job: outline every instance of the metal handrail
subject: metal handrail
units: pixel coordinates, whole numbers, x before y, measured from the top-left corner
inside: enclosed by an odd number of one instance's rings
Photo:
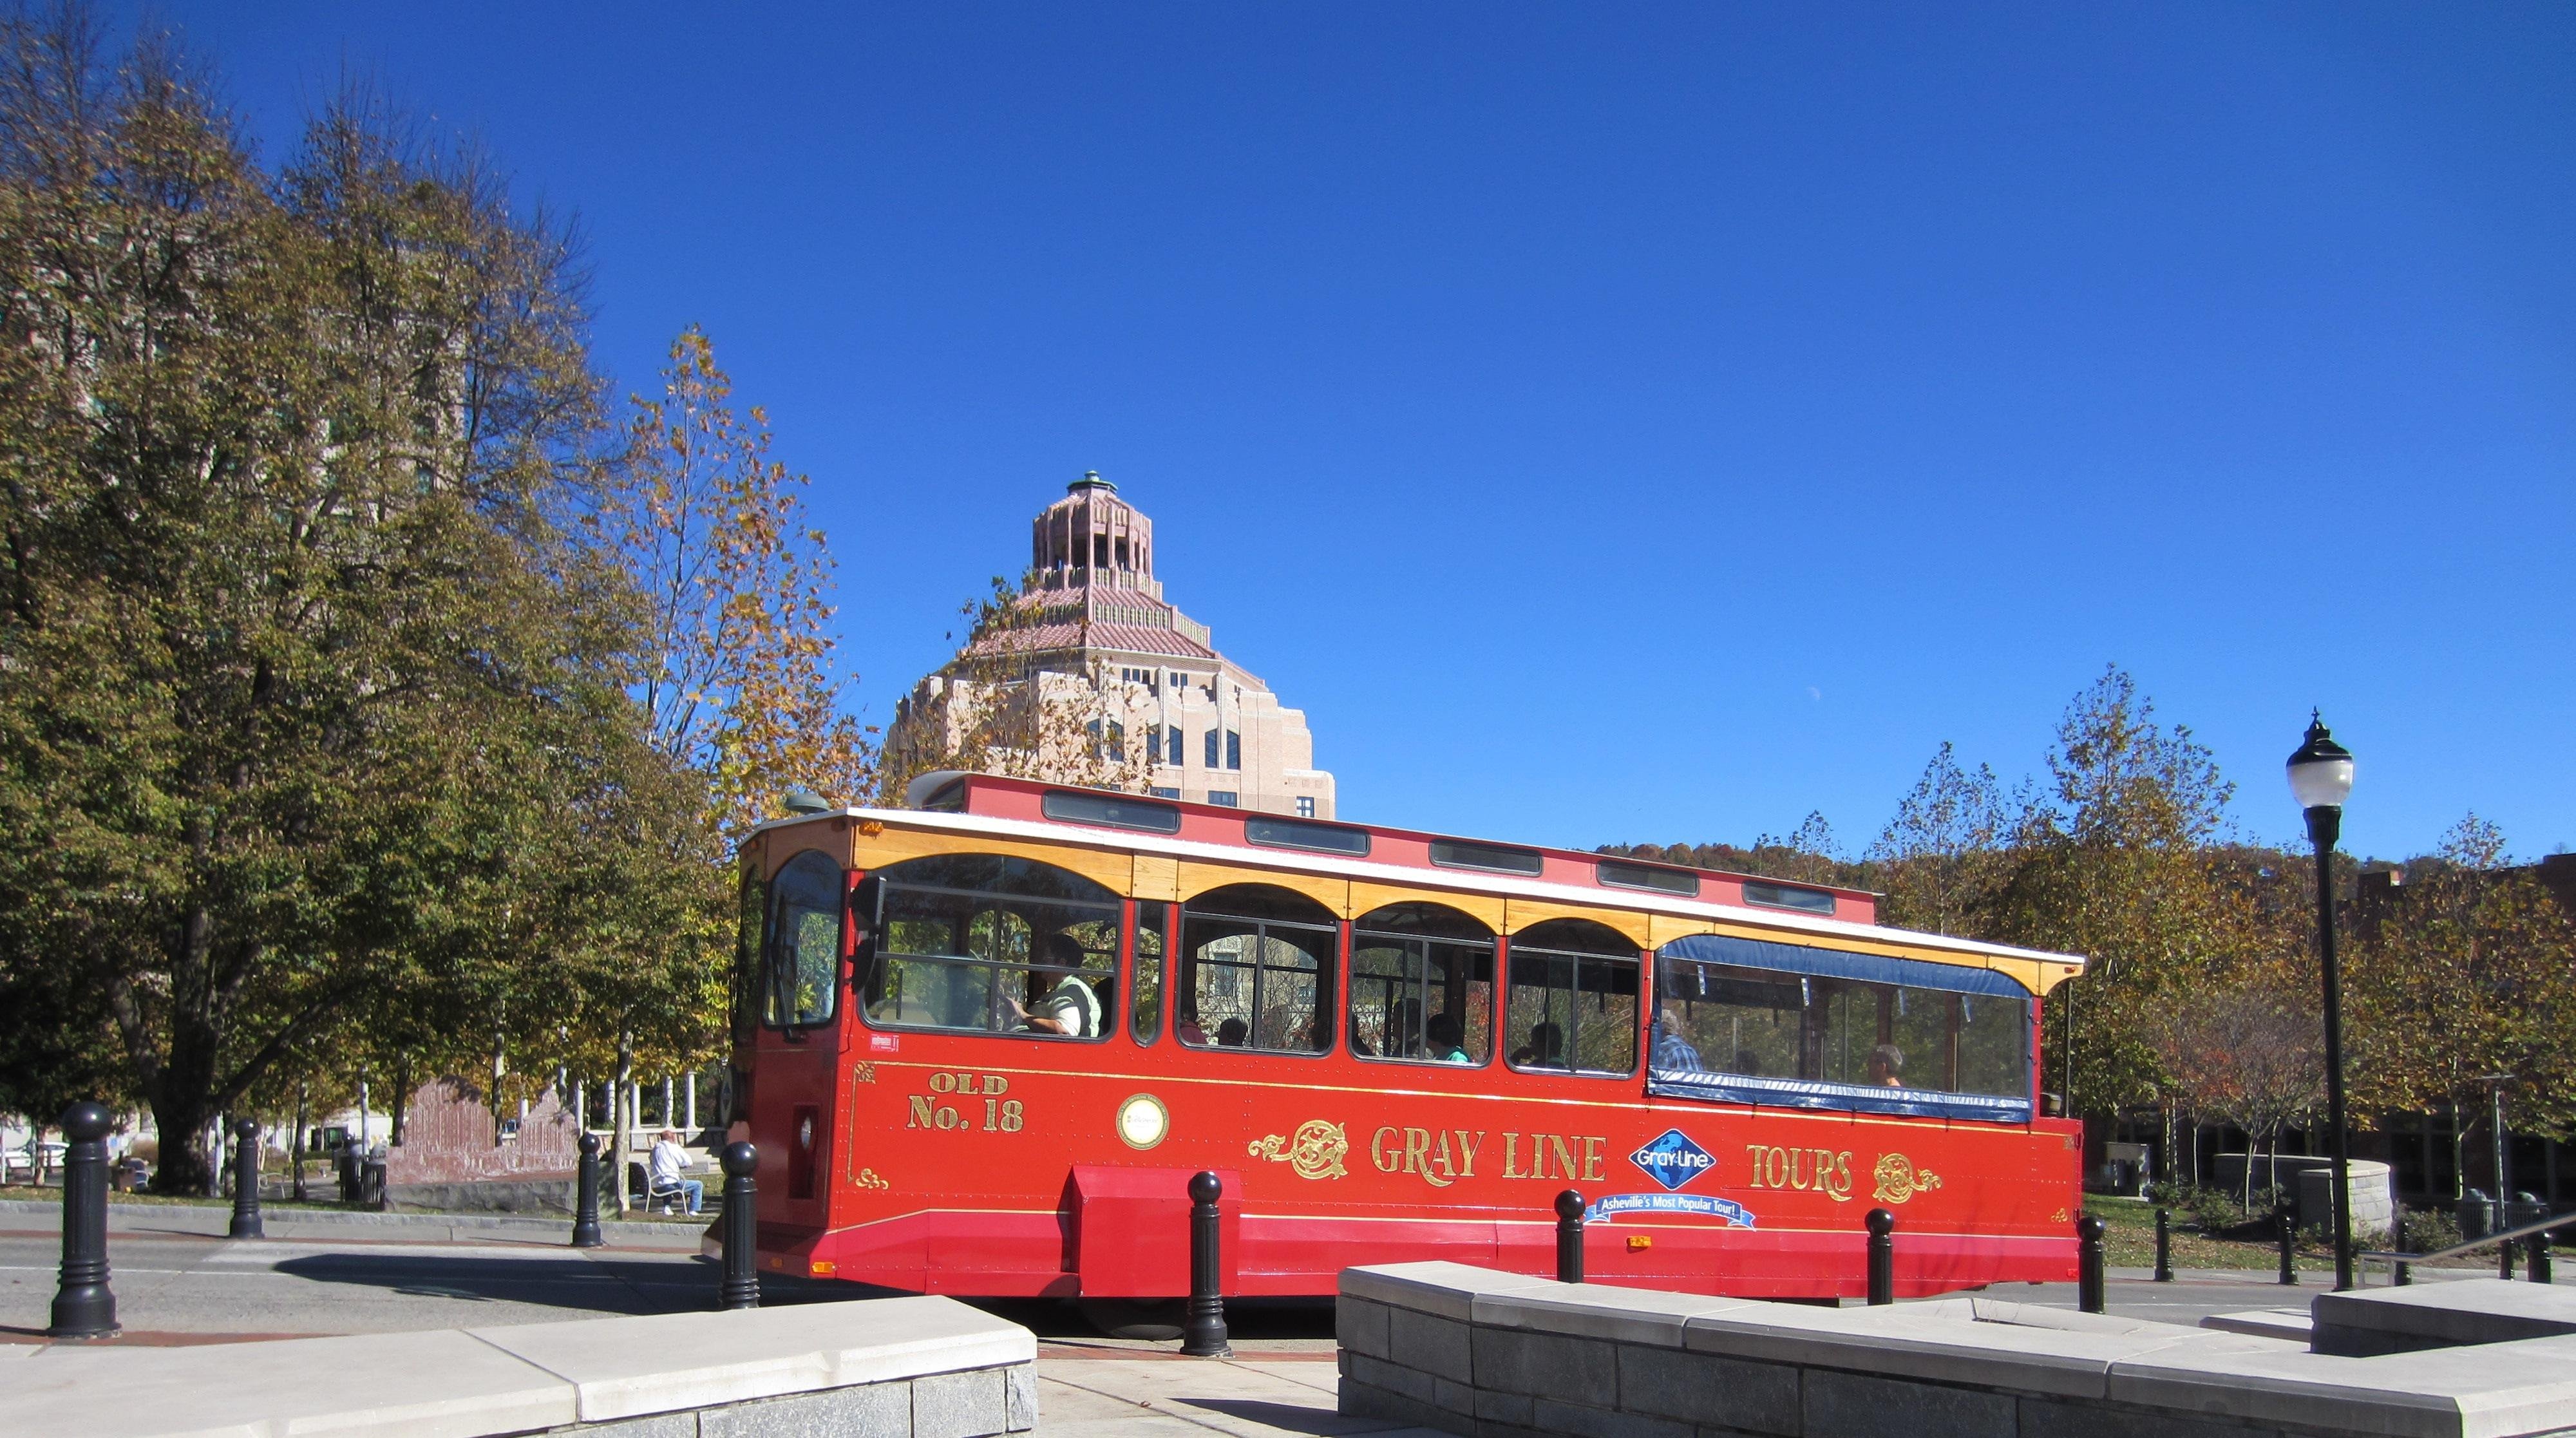
[[[2576,1210],[2571,1210],[2431,1253],[2414,1253],[2375,1251],[2362,1252],[2355,1255],[2356,1261],[2385,1260],[2392,1264],[2392,1277],[2397,1266],[2427,1264],[2463,1255],[2481,1249],[2545,1233],[2556,1228],[2576,1225]]]

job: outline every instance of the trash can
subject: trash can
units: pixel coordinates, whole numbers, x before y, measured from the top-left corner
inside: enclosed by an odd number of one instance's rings
[[[2482,1189],[2470,1188],[2455,1204],[2455,1217],[2463,1242],[2475,1242],[2496,1231],[2494,1202]]]

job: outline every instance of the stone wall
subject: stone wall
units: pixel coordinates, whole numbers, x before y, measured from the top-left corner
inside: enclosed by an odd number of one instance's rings
[[[2576,1336],[2356,1360],[2311,1353],[2296,1342],[2075,1313],[1976,1297],[1843,1310],[1545,1281],[1442,1262],[1345,1270],[1339,1302],[1342,1412],[1407,1421],[1477,1438],[1570,1434],[1596,1438],[2102,1438],[2375,1435],[2499,1438],[2576,1428]]]

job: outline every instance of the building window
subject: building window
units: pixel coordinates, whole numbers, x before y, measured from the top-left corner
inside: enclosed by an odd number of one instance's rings
[[[1240,770],[1242,766],[1240,736],[1238,731],[1228,730],[1225,733],[1225,768],[1229,770]]]
[[[1112,761],[1124,762],[1125,758],[1123,725],[1117,721],[1107,721],[1105,729],[1101,720],[1091,720],[1086,725],[1095,757],[1104,755]]]
[[[1212,805],[1224,807],[1239,807],[1239,795],[1237,791],[1212,791],[1207,794],[1207,802]]]
[[[1180,790],[1176,787],[1153,786],[1149,791],[1153,797],[1171,800],[1178,800],[1181,796]]]
[[[1204,743],[1204,767],[1214,769],[1219,767],[1221,736],[1220,731],[1212,729],[1206,732]]]
[[[1165,762],[1172,766],[1179,767],[1183,762],[1183,731],[1178,725],[1171,725],[1164,728]]]
[[[1316,810],[1315,799],[1311,796],[1299,796],[1296,801],[1296,812],[1299,817],[1306,818],[1315,818]]]
[[[1188,680],[1186,675],[1175,672],[1170,674],[1169,678],[1171,686],[1176,689],[1186,687]]]

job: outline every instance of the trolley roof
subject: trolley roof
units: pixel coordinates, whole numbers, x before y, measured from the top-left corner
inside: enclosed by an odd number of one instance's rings
[[[1876,895],[1861,890],[1636,860],[1590,852],[1462,838],[1394,827],[1315,820],[990,775],[941,773],[914,782],[910,796],[931,806],[898,809],[857,807],[788,816],[758,824],[752,833],[834,822],[1105,848],[1204,862],[1569,905],[1585,905],[1770,931],[1765,937],[1896,943],[1946,961],[2008,972],[2036,993],[2083,971],[2084,957],[1885,926],[1875,922]],[[1348,851],[1332,853],[1312,845],[1329,843]]]

